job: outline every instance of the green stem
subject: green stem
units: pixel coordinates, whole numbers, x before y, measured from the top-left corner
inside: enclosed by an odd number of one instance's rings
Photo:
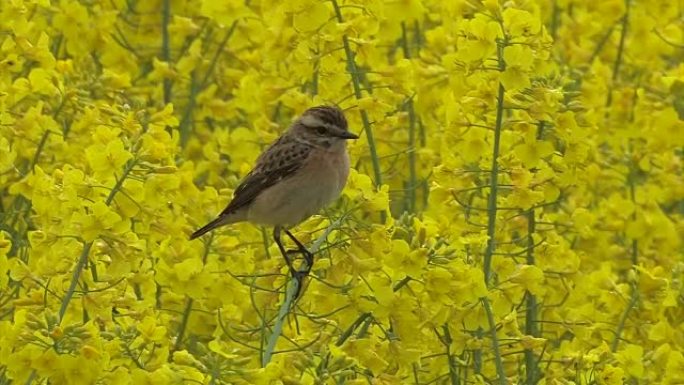
[[[492,286],[491,268],[492,258],[496,248],[495,236],[496,232],[496,223],[498,188],[498,173],[499,167],[498,160],[500,149],[500,140],[503,124],[503,117],[505,90],[501,82],[499,82],[498,89],[496,115],[496,121],[494,131],[494,141],[492,155],[492,163],[490,175],[490,188],[487,211],[488,215],[487,230],[488,238],[484,258],[484,267],[483,265],[485,283],[488,289]],[[482,297],[481,301],[487,314],[489,326],[489,330],[495,362],[500,385],[506,384],[506,379],[497,335],[496,326],[490,304],[487,297]],[[505,62],[503,58],[503,50],[507,43],[507,38],[498,43],[498,68],[502,73],[505,69]]]
[[[29,168],[30,170],[34,170],[36,164],[38,163],[40,155],[42,151],[50,133],[50,131],[46,129],[41,137],[39,144],[32,160]]]
[[[612,25],[601,38],[598,43],[591,55],[588,61],[589,64],[593,63],[594,59],[598,56],[608,41],[613,32],[616,26]]]
[[[216,51],[201,83],[200,88],[203,89],[208,86],[210,77],[211,77],[218,62],[218,58],[224,50],[227,43],[232,36],[236,28],[238,20],[235,20],[231,25],[225,35],[223,40],[220,42],[219,46]]]
[[[188,297],[187,299],[185,308],[182,315],[181,322],[179,326],[177,335],[175,343],[169,355],[169,360],[172,360],[173,353],[179,350],[182,344],[192,308],[194,302],[193,298]]]
[[[553,0],[551,24],[550,30],[551,36],[554,40],[556,40],[558,28],[559,28],[559,22],[561,11],[560,7],[558,6],[558,2],[557,0]]]
[[[537,321],[537,300],[535,295],[527,291],[526,294],[526,307],[525,311],[526,315],[525,330],[526,335],[537,337],[539,336]],[[532,349],[525,349],[524,353],[525,357],[526,377],[526,385],[531,385],[536,384],[538,375],[537,359]],[[533,209],[527,212],[528,226],[527,252],[526,261],[528,265],[535,265],[534,244],[533,235],[535,231],[535,213]]]
[[[269,235],[266,229],[267,228],[261,227],[262,239],[266,256],[266,259],[270,259],[271,257],[269,249]]]
[[[481,374],[482,368],[482,348],[479,347],[473,350],[473,368],[475,374]],[[480,326],[475,333],[476,338],[480,341],[483,337],[483,330]]]
[[[635,307],[637,303],[639,295],[637,285],[634,283],[632,283],[631,288],[631,295],[630,300],[618,323],[614,339],[611,345],[611,351],[616,352],[618,348],[625,325],[630,313]]]
[[[635,221],[637,220],[637,211],[635,178],[634,164],[630,164],[630,168],[628,176],[629,192],[631,201],[634,205],[635,209],[632,215],[632,220]],[[631,247],[631,259],[632,265],[636,266],[638,263],[638,243],[637,239],[633,239]],[[631,143],[630,146],[631,149]]]
[[[191,76],[190,93],[189,99],[181,120],[179,124],[180,140],[181,147],[185,147],[192,131],[193,113],[196,106],[196,95],[203,90],[209,85],[209,81],[215,69],[219,58],[231,36],[233,35],[237,24],[237,20],[235,20],[226,33],[223,39],[220,43],[214,55],[204,76],[200,82],[197,81],[197,71],[193,71]]]
[[[381,171],[374,138],[367,112],[361,108],[360,113],[369,148],[373,169],[375,186],[378,187],[382,185],[382,180]],[[347,64],[347,69],[351,77],[353,86],[354,94],[357,100],[362,98],[361,83],[358,72],[358,68],[355,62],[353,52],[350,45],[348,36],[345,34],[343,37],[343,43]],[[344,22],[337,0],[331,0],[334,8],[337,20],[340,24]]]
[[[460,382],[458,374],[456,361],[452,352],[451,353],[450,345],[453,341],[451,337],[449,329],[448,324],[444,324],[442,327],[444,334],[443,339],[444,337],[443,345],[444,343],[446,351],[445,353],[447,357],[449,370],[449,376],[451,385],[458,385]]]
[[[86,264],[94,242],[91,241],[86,243],[83,248],[82,252],[74,269],[71,281],[60,306],[59,314],[59,322],[61,323],[80,279],[83,270]],[[118,191],[121,189],[124,181],[133,168],[136,162],[135,160],[131,160],[125,166],[121,177],[116,182],[109,194],[105,202],[108,207],[111,204]]]
[[[498,383],[501,385],[507,385],[507,380],[503,365],[503,361],[500,353],[500,349],[497,335],[496,326],[491,306],[487,297],[483,297],[481,300],[484,307],[486,313],[489,326],[489,331],[492,342],[492,346],[494,355],[494,360],[496,368],[498,379]]]
[[[629,22],[630,4],[631,6],[630,0],[625,0],[625,4],[626,8],[625,13],[622,19],[622,25],[619,43],[615,62],[614,64],[612,78],[614,82],[618,77],[624,51],[626,36],[628,29]]]
[[[372,315],[369,311],[361,314],[346,330],[344,333],[342,333],[336,342],[335,346],[341,346],[353,333],[356,329],[368,319]]]
[[[72,278],[68,289],[61,303],[59,313],[58,312],[60,323],[63,319],[69,304],[74,294],[77,285],[80,279],[80,276],[85,265],[87,261],[93,242],[89,242],[85,244],[76,266],[72,274]]]
[[[406,24],[403,20],[401,23],[402,34],[401,45],[403,52],[404,58],[405,58],[409,59],[411,55],[410,54],[410,48],[409,50],[407,31]]]
[[[416,165],[416,115],[413,101],[413,97],[411,97],[406,104],[406,109],[408,113],[409,121],[408,153],[409,173],[409,180],[407,193],[408,195],[408,211],[412,213],[416,211],[416,190],[418,187]],[[411,56],[409,47],[407,30],[405,22],[401,22],[402,32],[402,46],[404,57],[409,60]]]
[[[285,298],[279,309],[278,315],[271,334],[268,338],[266,346],[262,358],[262,367],[265,367],[270,361],[275,351],[276,344],[279,338],[282,334],[283,325],[286,318],[293,306],[300,290],[300,279],[289,279],[285,294]],[[329,225],[324,232],[314,243],[309,251],[313,254],[318,251],[332,231],[339,227],[342,219],[338,219]],[[305,262],[302,267],[305,270],[309,268]]]
[[[108,206],[112,203],[114,198],[121,188],[124,182],[138,161],[134,159],[128,162],[124,168],[122,175],[116,182],[105,201],[106,205]]]
[[[92,275],[93,282],[98,282],[99,280],[98,276],[97,269],[96,265],[94,263],[90,263],[89,266],[91,273],[91,277]]]
[[[414,38],[415,50],[418,55],[422,46],[422,38],[420,25],[419,20],[417,17],[414,23]]]
[[[191,72],[190,87],[190,93],[187,106],[186,107],[180,122],[178,128],[180,135],[180,142],[181,148],[184,148],[190,136],[190,132],[192,129],[192,122],[193,112],[196,105],[196,100],[199,89],[197,82],[197,78],[196,71]]]
[[[500,140],[503,122],[503,107],[505,91],[503,85],[499,82],[497,100],[496,123],[494,134],[494,140],[492,158],[492,163],[490,177],[490,190],[487,209],[488,213],[488,218],[487,233],[488,237],[486,249],[484,257],[484,269],[485,281],[488,287],[491,285],[491,262],[496,246],[495,238],[496,226],[497,203],[498,189],[498,170],[499,168],[498,159],[500,148]]]
[[[170,65],[171,56],[170,53],[170,40],[168,28],[169,27],[171,10],[171,0],[163,0],[162,5],[162,45],[161,56],[163,61]],[[171,98],[172,84],[171,79],[164,78],[163,83],[163,100],[165,105],[171,102]]]
[[[416,164],[416,116],[412,97],[407,103],[407,107],[409,119],[409,129],[408,152],[409,174],[408,199],[409,205],[409,212],[416,212],[416,189],[418,188]]]
[[[630,4],[630,0],[625,0],[626,9],[622,19],[621,26],[620,40],[618,45],[616,57],[613,66],[612,81],[613,83],[608,91],[606,102],[607,107],[612,104],[612,90],[615,84],[619,77],[619,73],[622,62],[625,44],[626,37],[628,30],[629,22]]]
[[[290,279],[287,287],[285,299],[280,308],[278,314],[272,333],[269,337],[267,343],[262,359],[262,367],[265,367],[270,361],[274,353],[276,344],[278,339],[282,333],[285,318],[286,318],[294,302],[295,297],[299,290],[300,280],[296,279]]]
[[[618,323],[614,339],[611,346],[611,351],[613,352],[617,351],[623,330],[624,330],[625,324],[631,311],[635,307],[638,300],[638,288],[636,284],[632,282],[631,287],[631,295],[630,300]],[[629,192],[631,201],[636,205],[635,166],[634,164],[630,164],[627,178],[628,180]],[[638,240],[633,238],[631,246],[631,261],[634,268],[638,262]],[[636,221],[636,208],[632,215],[632,220]],[[631,154],[631,142],[629,146]]]

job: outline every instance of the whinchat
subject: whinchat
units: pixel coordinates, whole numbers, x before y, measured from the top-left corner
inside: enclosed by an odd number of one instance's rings
[[[307,110],[276,140],[259,156],[254,167],[237,187],[232,200],[218,217],[193,233],[189,239],[194,239],[220,226],[245,221],[261,225],[274,226],[273,236],[293,275],[307,274],[313,263],[313,255],[287,230],[308,218],[339,197],[349,175],[350,163],[345,141],[359,137],[349,131],[346,118],[339,108],[331,106],[317,106]],[[303,272],[295,271],[280,238],[281,231],[285,232],[295,243],[307,262],[307,270]]]

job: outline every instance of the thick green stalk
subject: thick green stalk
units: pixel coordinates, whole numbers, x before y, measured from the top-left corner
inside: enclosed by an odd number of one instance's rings
[[[262,357],[262,367],[265,367],[270,361],[274,353],[277,341],[281,334],[285,319],[289,313],[291,308],[294,303],[297,294],[300,290],[300,280],[296,279],[291,279],[288,284],[286,291],[285,299],[281,305],[278,314],[272,333],[268,338],[267,344]]]
[[[409,117],[409,129],[408,152],[409,173],[408,194],[409,212],[416,212],[416,189],[418,188],[416,164],[416,117],[413,100],[412,98],[407,101],[407,109]]]
[[[618,77],[624,51],[626,37],[628,30],[629,22],[630,4],[631,6],[630,0],[625,0],[625,6],[626,8],[625,13],[622,19],[622,25],[619,43],[617,51],[616,59],[614,63],[612,78],[614,82]]]
[[[232,36],[237,26],[238,20],[235,20],[231,25],[226,33],[223,40],[220,42],[219,46],[212,59],[205,75],[201,82],[200,87],[202,89],[206,88],[209,84],[210,79],[213,73],[218,62],[219,57],[223,52],[228,42]]]
[[[72,274],[72,278],[68,289],[67,290],[60,306],[59,313],[58,312],[60,323],[63,319],[69,304],[74,294],[77,285],[80,279],[80,276],[87,261],[93,242],[87,242],[84,246],[81,254],[76,265]]]
[[[382,179],[381,170],[373,133],[367,112],[361,108],[360,113],[369,148],[373,169],[375,186],[378,187],[382,185]],[[351,77],[355,97],[357,100],[363,97],[361,89],[361,81],[349,40],[348,35],[343,35],[343,45],[346,57],[347,65],[347,69]],[[334,8],[337,20],[340,24],[344,22],[337,0],[331,0]]]
[[[94,242],[91,241],[84,244],[82,252],[73,271],[71,281],[60,306],[59,314],[59,322],[61,323],[71,300],[72,299],[84,268],[86,264]],[[121,176],[116,182],[105,201],[106,205],[109,206],[121,188],[126,178],[133,168],[136,162],[133,160],[127,163]]]
[[[190,132],[192,131],[192,121],[193,113],[196,103],[197,94],[200,91],[198,85],[196,71],[193,71],[191,74],[189,95],[188,102],[178,127],[180,135],[180,144],[182,148],[184,148],[190,136]]]
[[[561,10],[558,4],[558,0],[553,0],[552,13],[551,18],[550,33],[553,40],[556,40],[558,28],[559,28],[560,24],[559,20],[561,15]]]
[[[487,286],[491,285],[491,261],[496,248],[495,236],[496,228],[496,223],[498,188],[498,175],[499,167],[498,160],[500,148],[500,140],[503,122],[503,107],[505,90],[501,82],[498,87],[497,107],[496,116],[496,124],[494,134],[494,141],[492,155],[492,163],[490,175],[490,188],[487,211],[488,212],[487,233],[488,237],[486,249],[484,257],[484,273]]]
[[[631,6],[630,0],[625,0],[625,5],[626,9],[621,22],[621,29],[620,38],[617,50],[615,61],[613,64],[613,68],[612,79],[613,83],[608,91],[606,102],[606,108],[612,104],[612,88],[615,87],[615,84],[619,77],[620,68],[622,64],[625,45],[626,37],[628,31],[629,23],[630,6]]]
[[[635,308],[639,298],[639,292],[636,283],[631,283],[631,293],[630,300],[626,308],[621,316],[616,329],[614,338],[611,345],[611,351],[616,352],[618,348],[625,325],[631,311]]]
[[[494,355],[494,359],[498,380],[499,385],[507,385],[507,379],[505,375],[505,370],[504,370],[502,357],[500,353],[500,349],[496,329],[496,325],[490,303],[487,297],[482,297],[481,300],[487,316],[488,322],[490,327],[489,331],[492,342],[492,346]]]
[[[301,283],[299,279],[289,279],[285,294],[285,298],[279,309],[278,315],[272,332],[268,339],[262,358],[262,367],[265,367],[270,361],[275,351],[277,341],[281,335],[284,322],[295,302],[300,291],[300,285]],[[309,251],[313,254],[317,252],[323,244],[331,232],[340,226],[341,220],[339,219],[330,224],[323,234],[316,240]],[[305,271],[309,267],[305,262],[302,267]]]
[[[456,361],[452,352],[451,351],[451,344],[453,341],[451,337],[449,329],[448,324],[444,324],[442,327],[444,333],[443,338],[443,343],[445,346],[447,359],[449,370],[449,377],[451,385],[458,385],[460,382],[458,374],[458,369]]]
[[[372,314],[368,312],[361,314],[340,336],[336,342],[336,346],[340,346],[352,335],[354,331],[370,317],[372,317]]]
[[[231,25],[219,45],[211,60],[208,68],[201,81],[197,81],[198,76],[196,70],[191,74],[190,93],[188,102],[179,125],[180,139],[181,147],[185,147],[192,131],[193,113],[196,106],[196,95],[205,89],[209,85],[211,76],[213,73],[218,61],[218,59],[223,52],[227,43],[234,32],[237,24],[237,19]]]
[[[487,229],[488,239],[484,257],[483,268],[486,287],[490,289],[492,284],[491,269],[492,258],[496,248],[495,233],[496,235],[496,217],[498,208],[497,204],[498,190],[498,176],[499,168],[498,161],[500,150],[500,140],[503,124],[503,117],[505,90],[501,82],[499,82],[498,89],[496,115],[496,121],[494,131],[494,140],[492,152],[492,163],[490,175],[489,195],[487,211],[488,215]],[[507,382],[503,365],[496,329],[496,325],[489,301],[487,297],[482,297],[481,300],[486,312],[489,326],[489,330],[499,383],[503,385]],[[503,57],[503,51],[507,42],[504,38],[504,41],[498,43],[498,57],[499,71],[505,71],[505,63]]]
[[[170,52],[170,40],[168,28],[170,23],[171,7],[170,0],[163,0],[162,5],[162,41],[161,58],[169,66],[171,57]],[[165,78],[163,81],[163,99],[165,105],[171,102],[171,92],[172,84],[171,79]]]
[[[526,294],[526,303],[525,314],[526,318],[525,325],[525,334],[535,337],[539,337],[539,332],[537,322],[537,301],[536,296],[528,291]],[[526,377],[525,385],[532,385],[537,383],[538,371],[537,359],[532,349],[525,349],[524,353],[525,357]],[[527,248],[526,263],[529,265],[535,265],[534,244],[533,235],[535,231],[535,214],[534,210],[530,210],[527,214],[528,224],[528,231]]]
[[[417,122],[414,106],[413,99],[411,96],[406,104],[406,108],[409,117],[408,138],[408,148],[409,180],[407,190],[408,212],[415,212],[416,208],[416,190],[418,187],[416,165],[416,130]],[[407,31],[405,22],[402,22],[402,46],[404,57],[409,60],[411,56],[408,41]]]
[[[630,313],[635,307],[639,298],[638,286],[632,282],[630,300],[619,321],[615,332],[615,336],[610,349],[615,352],[618,348],[625,325]],[[628,176],[628,182],[630,198],[636,208],[635,177],[634,178],[635,170],[635,165],[631,163]],[[631,245],[631,258],[632,266],[636,267],[638,263],[638,241],[633,238]],[[636,221],[636,209],[632,216],[632,220]]]
[[[171,351],[168,359],[172,361],[173,353],[179,350],[182,344],[189,319],[192,311],[192,307],[194,302],[193,298],[188,297],[186,301],[186,305],[184,310],[182,314],[181,322],[179,326],[176,338],[175,343]]]

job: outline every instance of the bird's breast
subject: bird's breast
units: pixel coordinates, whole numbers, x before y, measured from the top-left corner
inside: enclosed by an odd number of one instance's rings
[[[304,165],[291,176],[269,188],[257,197],[249,211],[249,220],[258,223],[276,225],[294,225],[317,213],[324,207],[339,197],[349,174],[350,161],[346,151],[326,151],[318,148],[307,158]]]
[[[346,149],[342,149],[335,151],[322,151],[314,153],[307,165],[316,171],[311,173],[317,175],[317,180],[323,184],[323,187],[326,191],[321,195],[326,196],[326,204],[339,196],[346,183],[349,174],[350,162]]]

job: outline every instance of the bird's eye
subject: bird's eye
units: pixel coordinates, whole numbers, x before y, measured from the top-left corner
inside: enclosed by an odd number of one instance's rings
[[[320,126],[316,127],[316,132],[320,135],[324,135],[327,131],[325,127],[323,126]]]

